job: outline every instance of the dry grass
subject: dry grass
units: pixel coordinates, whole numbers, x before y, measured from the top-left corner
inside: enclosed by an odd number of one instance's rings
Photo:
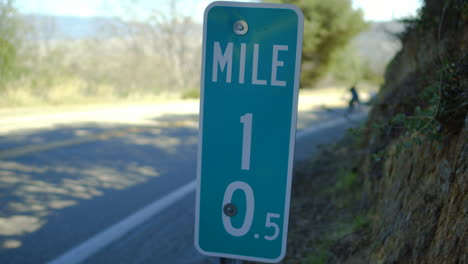
[[[46,89],[45,85],[33,86],[30,81],[20,80],[15,82],[4,91],[0,97],[0,109],[11,108],[38,107],[80,105],[93,105],[123,103],[146,103],[166,101],[171,101],[185,98],[184,91],[167,91],[158,93],[149,91],[145,92],[139,91],[131,92],[125,95],[119,94],[115,87],[104,83],[92,85],[80,78],[71,77],[48,84]],[[349,93],[346,87],[329,87],[331,88],[309,89],[300,89],[299,111],[306,111],[320,107],[345,107],[346,103],[349,99]],[[361,90],[361,97],[364,101],[368,99],[371,93],[375,91],[375,87],[364,86]]]
[[[91,86],[84,80],[77,78],[68,78],[68,79],[57,81],[49,85],[47,89],[40,87],[34,87],[29,83],[20,80],[13,84],[3,92],[0,98],[0,108],[13,108],[36,107],[58,106],[99,104],[120,103],[129,103],[163,101],[180,98],[180,92],[165,92],[161,93],[139,92],[135,92],[124,95],[119,95],[114,86],[104,84],[100,84]]]

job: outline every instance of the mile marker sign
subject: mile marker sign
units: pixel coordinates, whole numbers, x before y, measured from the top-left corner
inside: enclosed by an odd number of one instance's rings
[[[286,248],[292,170],[295,136],[303,27],[303,14],[296,6],[279,4],[227,2],[214,2],[206,8],[204,22],[202,80],[201,90],[200,128],[195,229],[195,245],[200,252],[206,255],[266,262],[278,262],[285,256]]]

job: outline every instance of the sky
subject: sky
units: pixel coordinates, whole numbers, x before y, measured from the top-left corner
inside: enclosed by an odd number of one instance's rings
[[[118,3],[124,2],[121,0],[16,0],[16,5],[21,13],[37,13],[51,15],[89,16],[105,16],[111,14],[110,9]],[[421,5],[421,0],[352,0],[354,8],[361,8],[364,12],[365,19],[375,21],[384,21],[411,16],[415,16],[418,9]],[[203,15],[203,11],[208,4],[213,1],[207,0],[178,0],[178,8],[181,14],[192,16],[196,21],[201,22]],[[145,6],[158,9],[162,11],[167,11],[169,0],[138,0]]]

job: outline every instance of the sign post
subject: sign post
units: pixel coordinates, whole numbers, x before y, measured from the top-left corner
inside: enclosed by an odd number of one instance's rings
[[[214,2],[205,10],[203,41],[203,55],[200,115],[200,126],[195,229],[195,245],[202,254],[227,258],[249,260],[273,263],[281,260],[286,253],[287,231],[297,111],[298,92],[302,46],[303,20],[302,12],[296,6],[279,4],[227,2]]]

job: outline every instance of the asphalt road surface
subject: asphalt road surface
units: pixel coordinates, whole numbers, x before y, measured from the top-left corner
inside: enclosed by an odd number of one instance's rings
[[[49,114],[41,119],[37,116],[28,118],[24,116],[2,119],[3,134],[0,126],[0,263],[169,263],[184,264],[217,263],[216,259],[207,258],[199,254],[193,246],[193,234],[196,167],[198,131],[198,116],[190,111],[173,114],[169,111],[148,115],[148,109],[140,109],[146,121],[117,123],[94,120],[87,122],[84,116],[76,114]],[[311,156],[319,144],[332,143],[342,136],[347,128],[356,125],[363,120],[365,113],[358,113],[347,119],[343,117],[344,109],[307,111],[301,112],[299,116],[295,161],[299,162]],[[96,117],[102,115],[103,120],[122,117],[130,111],[89,112],[85,115]]]

